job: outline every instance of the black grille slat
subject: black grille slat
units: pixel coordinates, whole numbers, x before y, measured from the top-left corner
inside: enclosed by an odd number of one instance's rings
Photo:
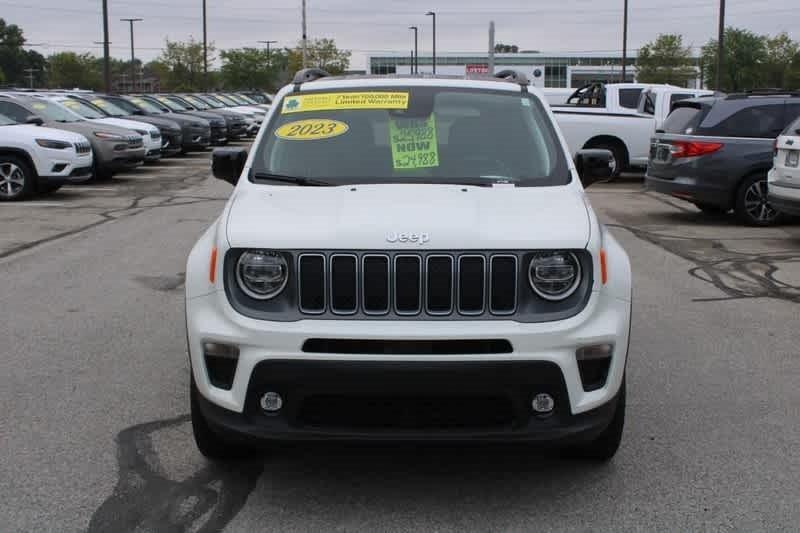
[[[458,309],[460,313],[470,315],[476,315],[481,314],[484,310],[485,274],[485,259],[483,256],[471,255],[464,255],[459,258],[458,287]]]
[[[510,314],[514,312],[516,308],[516,296],[518,288],[517,275],[518,269],[516,256],[504,255],[498,255],[491,258],[490,273],[490,311],[495,314]]]
[[[384,314],[388,313],[390,304],[389,260],[388,256],[376,255],[364,256],[362,270],[362,288],[363,308],[365,313],[370,314]]]
[[[321,255],[302,255],[299,260],[299,294],[300,310],[305,313],[316,314],[322,314],[325,310],[325,258]]]
[[[395,257],[395,278],[394,295],[396,312],[401,315],[413,315],[419,313],[421,309],[421,256],[399,255]]]
[[[358,281],[357,260],[356,256],[350,255],[333,255],[330,260],[331,288],[331,311],[337,314],[354,314],[357,310],[358,295],[357,293]]]
[[[426,309],[429,314],[436,315],[445,315],[452,312],[453,304],[453,285],[454,269],[452,256],[444,256],[432,255],[427,258],[426,267]]]

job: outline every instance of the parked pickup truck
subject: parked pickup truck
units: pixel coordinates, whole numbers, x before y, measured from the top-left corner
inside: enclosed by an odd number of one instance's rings
[[[689,89],[671,86],[652,86],[641,93],[637,110],[639,114],[649,115],[655,118],[657,131],[662,129],[664,122],[676,103],[680,101],[698,97],[712,96],[716,93],[710,90],[694,89]]]
[[[619,175],[621,171],[629,167],[646,167],[649,155],[649,140],[669,113],[671,102],[661,106],[660,101],[666,102],[674,97],[681,99],[707,94],[711,92],[664,85],[627,83],[623,84],[611,84],[593,83],[575,90],[564,104],[551,104],[562,93],[554,92],[548,99],[571,152],[575,154],[578,150],[594,148],[610,150],[614,156],[612,163],[614,177]],[[653,100],[652,112],[645,112],[652,107],[641,103],[646,93]]]

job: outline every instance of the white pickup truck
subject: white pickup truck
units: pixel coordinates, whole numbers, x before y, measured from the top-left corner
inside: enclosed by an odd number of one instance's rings
[[[637,112],[643,115],[648,115],[654,117],[656,121],[656,130],[661,129],[674,104],[679,101],[702,96],[712,96],[716,93],[710,90],[694,89],[689,89],[670,86],[652,86],[642,92],[639,101]]]
[[[550,105],[572,154],[576,154],[581,149],[597,148],[610,150],[614,156],[612,162],[612,174],[616,176],[627,167],[645,167],[649,158],[650,138],[654,135],[658,118],[652,114],[638,113],[641,96],[646,91],[663,90],[680,91],[686,99],[700,93],[708,92],[670,86],[649,84],[605,84],[595,83],[576,89],[564,104]],[[559,94],[553,93],[552,98],[557,99]]]

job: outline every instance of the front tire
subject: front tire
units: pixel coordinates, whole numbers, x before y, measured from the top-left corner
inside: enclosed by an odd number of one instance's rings
[[[757,174],[748,177],[744,179],[737,190],[736,194],[735,213],[739,220],[748,225],[755,226],[769,226],[777,223],[781,220],[781,215],[774,207],[769,204],[767,197],[767,178],[765,175]]]
[[[617,398],[617,403],[614,415],[608,427],[598,436],[594,440],[578,445],[572,447],[566,450],[567,456],[572,458],[604,462],[613,458],[617,451],[620,445],[622,437],[624,425],[626,402],[626,383],[624,377]]]
[[[212,429],[200,410],[199,399],[199,393],[192,374],[190,386],[190,403],[191,421],[195,442],[202,455],[211,460],[221,461],[244,458],[252,454],[252,450],[241,445],[227,441]]]
[[[33,195],[36,191],[37,176],[27,162],[18,156],[12,155],[0,155],[0,201],[16,201],[23,200]]]

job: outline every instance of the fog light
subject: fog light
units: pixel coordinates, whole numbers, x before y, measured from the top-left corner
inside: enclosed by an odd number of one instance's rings
[[[546,414],[552,412],[554,408],[555,403],[554,398],[550,395],[546,393],[540,393],[535,395],[532,401],[532,409],[535,413],[542,414]]]
[[[604,359],[611,357],[613,350],[613,344],[599,344],[595,345],[585,346],[576,350],[576,357],[578,361],[582,361]]]
[[[278,411],[282,408],[283,404],[283,400],[281,396],[276,392],[269,392],[265,393],[260,400],[260,405],[263,410],[267,412],[273,413]]]
[[[219,357],[231,359],[236,359],[239,355],[239,350],[237,346],[213,342],[204,342],[203,347],[204,355],[211,357]]]

